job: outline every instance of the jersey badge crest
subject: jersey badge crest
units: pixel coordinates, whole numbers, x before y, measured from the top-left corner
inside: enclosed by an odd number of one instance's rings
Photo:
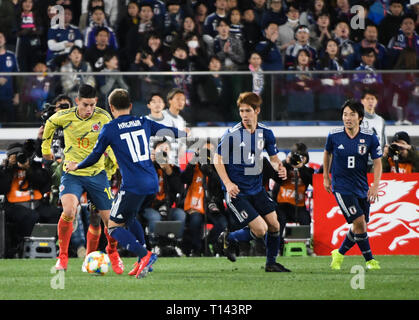
[[[362,155],[366,154],[367,150],[367,146],[364,144],[359,144],[358,147],[358,152],[361,156]]]
[[[92,131],[96,132],[100,130],[100,124],[96,123],[97,124],[93,124],[92,127]]]

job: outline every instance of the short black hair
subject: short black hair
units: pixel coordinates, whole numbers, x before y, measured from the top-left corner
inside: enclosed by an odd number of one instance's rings
[[[70,96],[63,94],[61,94],[57,96],[52,102],[53,106],[54,105],[59,101],[63,100],[67,100],[69,102],[70,106],[70,108],[73,107],[73,101]]]
[[[183,90],[179,88],[175,88],[171,89],[167,95],[167,101],[170,101],[175,95],[179,93],[185,95],[185,94],[184,90]]]
[[[109,30],[105,27],[103,26],[99,26],[101,27],[97,27],[95,31],[95,37],[101,32],[103,31],[107,33],[108,35],[110,34]]]
[[[154,92],[150,94],[147,101],[147,104],[149,104],[154,96],[156,96],[160,97],[163,101],[164,103],[165,101],[165,100],[163,96],[159,93],[158,92]]]
[[[376,53],[374,49],[375,48],[369,47],[362,47],[360,51],[361,55],[362,56],[366,56],[372,53],[375,55],[376,55]]]
[[[78,91],[78,97],[81,98],[95,98],[97,97],[97,93],[95,87],[91,86],[87,84],[81,84]]]
[[[363,119],[365,114],[364,112],[364,108],[363,104],[359,101],[352,99],[350,99],[345,101],[341,108],[341,116],[343,116],[344,109],[347,107],[348,107],[353,111],[359,114],[359,118],[362,118],[360,121],[361,124],[362,120]]]
[[[113,106],[115,109],[120,110],[128,109],[130,106],[131,102],[129,94],[127,90],[119,88],[117,88],[112,91],[109,96],[109,104]]]
[[[364,99],[366,95],[372,95],[378,100],[379,97],[378,92],[370,88],[367,87],[362,90],[361,99]]]

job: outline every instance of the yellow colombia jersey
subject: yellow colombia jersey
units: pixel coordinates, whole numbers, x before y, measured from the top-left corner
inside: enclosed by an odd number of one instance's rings
[[[94,113],[88,119],[83,119],[78,116],[76,111],[78,107],[74,107],[69,109],[59,111],[50,117],[47,121],[44,129],[42,147],[42,154],[51,154],[51,143],[55,130],[59,127],[63,128],[65,146],[64,153],[64,165],[63,170],[66,171],[66,163],[69,161],[74,161],[79,163],[83,160],[90,154],[94,147],[98,138],[99,133],[105,124],[111,121],[112,119],[109,113],[99,107],[95,107]],[[70,172],[72,174],[80,176],[93,176],[98,174],[105,169],[105,158],[103,154],[99,161],[90,167]],[[107,153],[112,162],[116,163],[116,159],[112,149],[108,146]]]

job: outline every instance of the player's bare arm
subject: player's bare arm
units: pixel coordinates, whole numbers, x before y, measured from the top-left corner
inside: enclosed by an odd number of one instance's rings
[[[332,191],[331,187],[330,170],[332,158],[332,154],[325,150],[324,152],[323,159],[323,181],[324,187],[328,193],[331,193]]]
[[[228,194],[233,198],[234,198],[239,194],[240,190],[237,185],[232,182],[228,176],[222,158],[219,154],[215,153],[214,156],[214,165],[218,174],[220,178],[223,182],[226,188]]]
[[[378,201],[378,193],[379,183],[381,178],[382,172],[382,165],[381,158],[378,158],[373,160],[374,175],[374,180],[373,184],[369,188],[367,196],[370,203],[375,203],[373,202]]]

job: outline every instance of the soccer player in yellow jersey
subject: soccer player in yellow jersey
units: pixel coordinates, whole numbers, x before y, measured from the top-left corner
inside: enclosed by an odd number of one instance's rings
[[[42,150],[43,157],[48,160],[52,160],[51,147],[51,141],[55,130],[59,127],[63,128],[65,146],[63,172],[60,187],[60,197],[63,208],[63,212],[58,224],[59,255],[55,268],[59,270],[66,270],[68,262],[68,248],[73,228],[73,223],[81,195],[85,190],[98,211],[105,226],[105,232],[108,242],[106,249],[112,264],[113,270],[118,274],[123,273],[123,265],[117,250],[117,241],[108,235],[107,228],[113,198],[105,169],[105,163],[104,156],[94,165],[76,172],[66,173],[66,164],[70,161],[80,162],[91,153],[101,130],[104,125],[112,120],[108,112],[96,106],[97,100],[96,89],[88,85],[81,85],[75,101],[77,106],[72,108],[60,111],[50,117],[46,123],[43,135]],[[115,155],[110,147],[106,153],[116,163]]]

